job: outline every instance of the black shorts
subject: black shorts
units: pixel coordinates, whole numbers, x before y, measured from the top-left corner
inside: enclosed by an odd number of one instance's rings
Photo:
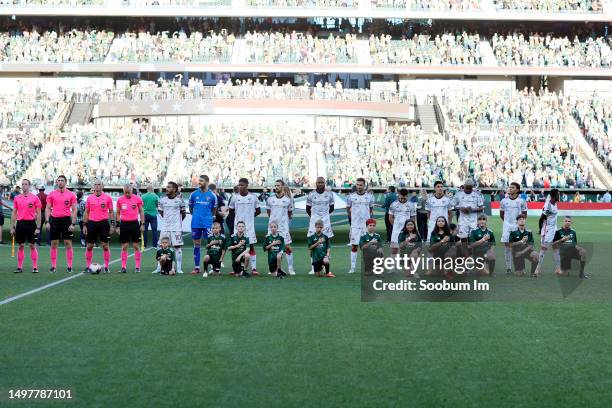
[[[320,261],[316,261],[312,262],[312,264],[314,272],[320,272],[323,270],[324,266],[323,260],[318,260]]]
[[[51,217],[49,222],[50,226],[50,240],[72,240],[75,233],[68,230],[72,223],[71,217],[67,217]]]
[[[4,214],[2,209],[0,207],[0,226],[3,226],[4,224]]]
[[[169,260],[168,260],[161,262],[160,260],[160,265],[161,273],[164,274],[170,274],[168,273],[172,270],[173,264],[173,262]]]
[[[573,259],[580,260],[580,254],[577,248],[575,246],[573,247],[567,248],[560,251],[561,265],[561,270],[571,270],[571,263]]]
[[[36,221],[32,220],[17,220],[15,228],[15,241],[19,244],[23,244],[27,242],[31,244],[35,244],[37,240],[36,227]]]
[[[241,261],[237,261],[239,262],[232,261],[232,269],[235,274],[239,274],[242,273],[243,269],[243,262]]]
[[[98,241],[108,243],[110,240],[110,224],[107,220],[100,221],[87,221],[87,228],[86,243],[95,243]]]
[[[140,243],[141,234],[140,227],[140,223],[137,221],[122,221],[120,225],[120,230],[119,239],[122,244],[131,242],[134,243]]]
[[[278,266],[277,259],[275,258],[272,260],[268,260],[269,272],[273,273],[280,269]]]
[[[207,263],[210,264],[212,266],[212,270],[215,272],[219,272],[221,269],[221,263],[220,259],[215,259],[211,257],[210,261]]]

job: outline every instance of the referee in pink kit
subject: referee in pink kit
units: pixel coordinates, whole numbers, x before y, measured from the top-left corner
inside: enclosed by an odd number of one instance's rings
[[[23,179],[22,184],[22,193],[14,198],[14,202],[11,221],[11,234],[19,245],[17,257],[17,268],[14,273],[22,273],[25,254],[25,246],[26,240],[30,245],[30,254],[32,265],[32,273],[38,273],[38,253],[36,245],[37,237],[40,232],[41,218],[41,203],[38,197],[29,192],[31,184],[28,179]]]
[[[50,193],[47,197],[46,217],[47,221],[46,227],[50,232],[51,246],[50,255],[52,267],[50,269],[51,274],[57,271],[57,249],[61,238],[64,242],[66,252],[67,272],[72,272],[73,258],[73,253],[72,240],[76,223],[77,211],[76,207],[77,203],[76,195],[66,188],[67,178],[63,175],[59,175],[56,181],[57,189]]]

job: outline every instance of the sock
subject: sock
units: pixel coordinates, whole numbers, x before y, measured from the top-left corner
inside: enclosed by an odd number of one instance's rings
[[[194,260],[195,268],[199,268],[200,267],[201,249],[202,248],[194,246],[193,252],[194,256]]]
[[[105,249],[107,250],[103,250],[103,255],[104,265],[107,269],[109,266],[111,255],[110,249]]]
[[[208,263],[206,262],[204,262],[203,267],[203,272],[207,272],[208,270]]]
[[[322,265],[324,266],[325,272],[326,274],[330,273],[330,266],[327,264]]]
[[[66,255],[67,267],[72,268],[73,264],[74,251],[72,247],[68,248],[66,248]]]
[[[51,263],[53,268],[56,268],[57,264],[57,247],[52,247],[50,251],[50,253]]]
[[[252,270],[256,270],[256,252],[254,249],[250,251],[250,259]]]
[[[555,264],[555,268],[560,268],[561,264],[560,266],[561,259],[560,261],[560,254],[559,250],[555,249],[553,249],[553,257]]]
[[[313,262],[313,259],[311,255],[310,259],[311,267],[311,271],[314,271],[314,267],[312,266]]]
[[[25,252],[24,247],[21,247],[21,245],[18,249],[17,259],[18,263],[18,268],[21,269],[22,269],[25,256]]]
[[[93,256],[93,248],[87,248],[85,252],[86,263],[86,267],[88,267],[89,268],[92,262]]]
[[[509,247],[505,247],[504,250],[504,254],[506,265],[506,269],[508,270],[512,270],[513,268],[512,249]]]
[[[286,253],[288,268],[289,271],[291,271],[294,269],[293,258],[292,250],[290,249],[285,252]]]
[[[30,251],[30,255],[32,263],[32,265],[34,269],[38,269],[38,251],[36,247],[37,246],[33,246]]]
[[[488,261],[489,267],[489,273],[491,274],[495,272],[495,268],[496,262],[495,260],[490,260],[492,261]]]
[[[121,254],[121,264],[123,269],[127,268],[127,264],[128,254],[127,250],[122,249]]]
[[[160,272],[161,270],[161,266],[159,260],[157,263],[157,267],[156,272]]]
[[[136,250],[134,253],[135,264],[135,268],[140,269],[141,263],[141,252],[140,250]]]
[[[538,265],[542,265],[542,264],[544,260],[546,251],[542,250],[540,250],[539,254]]]
[[[351,251],[350,261],[351,263],[351,267],[350,269],[354,271],[356,267],[356,265],[358,253],[357,251]]]
[[[177,248],[175,249],[176,267],[176,271],[182,271],[182,250],[181,248]]]

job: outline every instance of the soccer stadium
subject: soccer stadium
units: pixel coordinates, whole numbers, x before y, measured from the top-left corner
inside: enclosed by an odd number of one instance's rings
[[[0,407],[140,407],[612,407],[612,281],[610,257],[612,251],[612,11],[611,0],[0,0]]]

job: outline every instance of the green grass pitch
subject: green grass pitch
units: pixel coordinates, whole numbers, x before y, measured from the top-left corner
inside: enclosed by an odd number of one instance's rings
[[[192,266],[192,246],[188,239],[183,258],[185,275],[174,277],[151,275],[155,263],[151,251],[143,256],[143,273],[133,274],[133,259],[128,260],[129,274],[116,274],[120,264],[114,263],[111,275],[83,276],[0,306],[0,406],[147,407],[258,407],[321,406],[390,407],[612,407],[612,318],[610,265],[612,220],[608,218],[574,218],[580,241],[596,243],[596,253],[586,269],[593,276],[579,287],[580,301],[558,299],[530,302],[361,302],[359,275],[347,275],[349,261],[345,212],[334,217],[336,235],[332,252],[332,269],[337,279],[319,279],[306,275],[310,268],[305,245],[305,217],[296,217],[292,224],[297,276],[282,280],[261,277],[248,280],[226,277],[204,279],[188,274]],[[24,274],[13,274],[16,260],[10,257],[10,245],[0,247],[0,300],[69,276],[64,270],[64,251],[59,249],[57,274],[49,275],[48,247],[40,248],[40,275],[31,275],[27,248]],[[72,389],[73,401],[8,401],[8,389]],[[75,272],[84,268],[83,249],[75,247]],[[497,280],[519,279],[503,277],[504,257],[498,253]],[[258,245],[258,270],[267,273],[265,254]],[[499,240],[501,223],[495,219],[491,224]],[[258,220],[258,237],[263,237],[264,216]],[[119,249],[113,244],[113,259],[119,258]],[[542,281],[555,279],[548,269]],[[102,263],[100,250],[95,251],[95,261]],[[537,220],[533,217],[528,221],[533,231]],[[522,285],[538,284],[525,277]]]

